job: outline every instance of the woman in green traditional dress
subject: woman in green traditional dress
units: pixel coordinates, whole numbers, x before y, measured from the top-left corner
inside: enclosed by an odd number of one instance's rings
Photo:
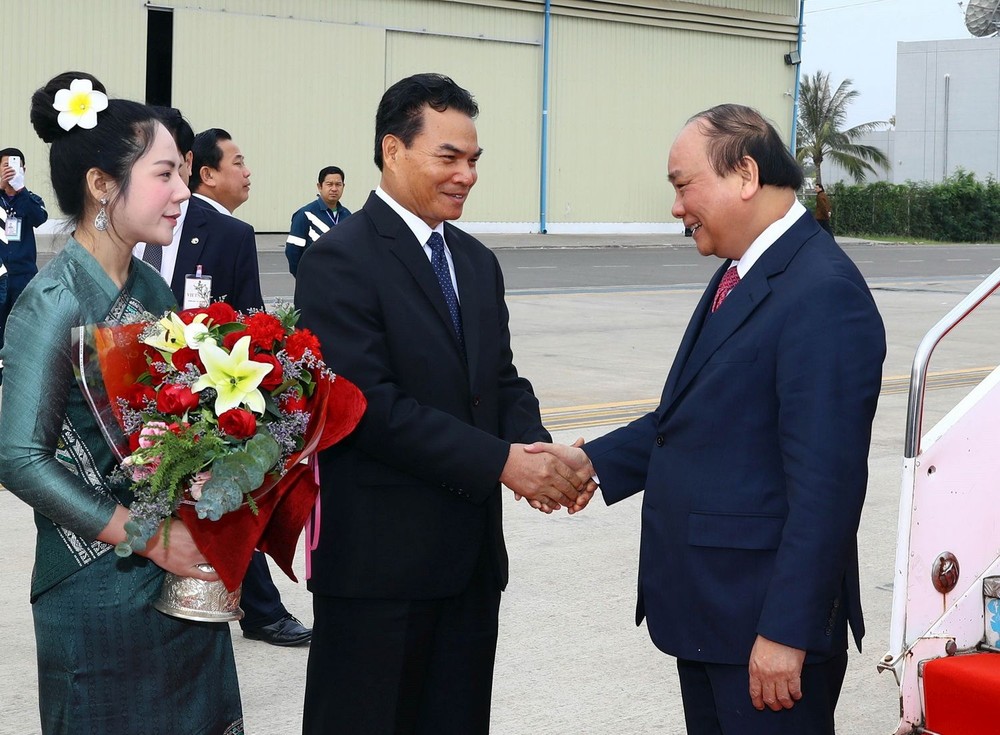
[[[40,138],[50,144],[52,187],[74,230],[65,247],[28,285],[10,315],[2,357],[5,369],[0,427],[0,482],[35,509],[37,540],[31,595],[38,663],[39,704],[43,735],[130,735],[143,734],[230,735],[243,732],[241,707],[229,625],[184,622],[157,612],[151,605],[159,592],[164,571],[210,580],[218,578],[196,568],[204,560],[181,521],[172,522],[167,546],[160,533],[140,552],[121,559],[112,547],[124,538],[130,498],[126,484],[113,480],[114,457],[74,378],[71,354],[71,328],[95,322],[126,323],[150,318],[175,305],[171,291],[159,274],[130,255],[137,241],[167,245],[188,192],[177,172],[183,162],[175,144],[151,107],[124,100],[108,100],[99,81],[86,73],[68,72],[54,78],[32,97],[31,121]]]

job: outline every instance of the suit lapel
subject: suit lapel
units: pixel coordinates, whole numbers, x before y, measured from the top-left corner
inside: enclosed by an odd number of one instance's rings
[[[726,297],[723,307],[713,314],[703,313],[704,324],[680,373],[673,395],[679,396],[717,350],[749,317],[770,292],[770,287],[766,279],[772,274],[759,270],[759,261],[733,291]],[[715,289],[706,292],[709,303],[714,299]]]
[[[807,212],[786,232],[768,248],[734,290],[729,293],[722,307],[713,314],[709,312],[718,284],[729,265],[728,261],[717,271],[697,307],[668,380],[669,391],[664,392],[665,411],[679,398],[708,361],[733,333],[743,325],[771,292],[770,279],[783,271],[811,234],[807,228],[812,218]],[[674,380],[674,386],[669,386],[670,380]]]
[[[175,293],[183,293],[185,279],[186,275],[194,273],[197,266],[203,259],[203,254],[207,239],[206,218],[204,210],[192,203],[188,207],[179,243],[172,279],[171,286]]]
[[[392,209],[373,192],[364,206],[380,235],[389,241],[388,246],[393,255],[405,266],[446,326],[456,350],[460,352],[460,346],[437,278],[423,248],[411,231]],[[461,276],[456,273],[456,278],[461,283]]]
[[[714,275],[702,296],[689,322],[673,362],[667,378],[661,399],[661,403],[665,406],[670,399],[677,394],[676,386],[683,370],[690,357],[704,324],[719,283],[723,275],[731,262],[727,260]]]

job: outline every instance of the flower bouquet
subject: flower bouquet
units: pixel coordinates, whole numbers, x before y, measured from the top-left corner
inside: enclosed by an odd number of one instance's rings
[[[313,469],[302,461],[351,433],[365,411],[365,398],[354,385],[325,368],[316,336],[295,326],[298,313],[286,307],[272,315],[259,310],[243,315],[221,301],[204,308],[168,313],[158,320],[124,325],[100,324],[77,328],[74,338],[77,378],[105,436],[121,462],[121,470],[133,496],[125,540],[114,548],[121,557],[142,549],[166,518],[181,517],[199,548],[218,573],[227,590],[238,589],[256,547],[268,553],[293,581],[291,565],[296,543],[316,499],[318,487]],[[165,543],[169,543],[169,524],[165,526]]]

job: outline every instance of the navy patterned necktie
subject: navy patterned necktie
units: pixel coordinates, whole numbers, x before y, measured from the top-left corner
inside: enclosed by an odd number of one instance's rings
[[[464,353],[465,347],[461,314],[458,299],[452,283],[450,272],[444,250],[445,244],[441,234],[433,232],[427,242],[432,252],[431,263],[446,303],[451,320]]]
[[[144,250],[142,260],[150,265],[159,273],[162,262],[163,247],[158,245],[152,245],[147,243],[144,247]]]

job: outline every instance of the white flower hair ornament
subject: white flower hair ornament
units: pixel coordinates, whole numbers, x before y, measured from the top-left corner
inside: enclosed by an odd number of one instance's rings
[[[108,96],[102,92],[94,90],[91,80],[84,79],[74,79],[70,84],[69,89],[61,89],[57,91],[54,100],[53,106],[59,113],[57,122],[63,130],[68,131],[75,126],[86,129],[93,129],[97,123],[97,113],[104,110],[108,107]]]

